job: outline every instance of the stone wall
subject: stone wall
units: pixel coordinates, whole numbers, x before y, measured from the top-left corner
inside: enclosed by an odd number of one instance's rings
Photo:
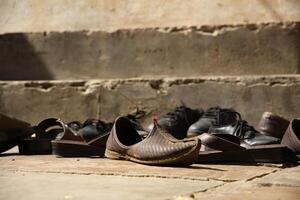
[[[149,77],[189,77],[207,75],[243,75],[296,74],[300,73],[300,28],[299,23],[268,23],[260,24],[191,27],[179,28],[158,28],[123,30],[113,32],[93,31],[26,33],[0,34],[0,80],[49,80],[56,79],[67,80],[82,79],[87,80],[91,79],[116,78]]]
[[[29,81],[7,82],[0,82],[0,111],[17,117],[32,123],[36,123],[42,119],[49,117],[59,117],[66,121],[79,120],[83,121],[88,118],[99,118],[105,120],[112,120],[119,115],[127,114],[132,111],[137,107],[146,110],[148,114],[143,124],[146,124],[150,121],[152,115],[159,115],[163,114],[175,106],[184,103],[189,106],[196,108],[206,108],[217,105],[227,107],[232,107],[240,111],[244,119],[247,119],[251,124],[256,125],[261,116],[264,111],[271,111],[285,116],[289,118],[300,117],[300,75],[295,76],[269,76],[265,77],[261,76],[229,77],[209,77],[187,78],[145,79],[121,79],[89,81]]]
[[[300,0],[192,0],[188,1],[172,0],[131,0],[127,1],[117,0],[79,0],[75,1],[65,0],[51,0],[47,1],[33,0],[0,0],[0,111],[34,123],[51,116],[61,118],[66,121],[78,120],[82,121],[88,118],[98,118],[106,120],[112,120],[119,115],[128,113],[138,106],[149,113],[143,124],[148,123],[152,114],[160,115],[182,102],[189,106],[207,108],[213,106],[233,107],[242,113],[243,117],[255,125],[264,111],[271,111],[289,118],[299,117],[300,113]]]
[[[101,0],[78,0],[74,1],[68,0],[49,0],[45,1],[37,0],[0,0],[0,33],[15,32],[28,32],[61,31],[95,30],[112,31],[119,29],[128,29],[158,27],[176,27],[189,26],[212,25],[236,24],[297,21],[300,20],[300,0],[195,0],[184,1],[180,0]]]

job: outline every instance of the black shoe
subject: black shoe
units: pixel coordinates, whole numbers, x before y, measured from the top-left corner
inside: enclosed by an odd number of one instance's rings
[[[83,139],[87,140],[91,140],[91,139],[103,134],[104,134],[110,131],[113,125],[113,123],[107,122],[109,123],[96,119],[87,119],[83,124],[77,121],[73,121],[67,124],[67,126],[73,130],[76,134],[80,135]],[[62,134],[59,134],[56,138],[56,139],[60,139],[62,136]]]
[[[239,119],[234,123],[229,125],[221,126],[211,126],[208,131],[208,133],[215,134],[228,134],[236,136],[240,138],[246,146],[247,145],[254,146],[259,145],[276,144],[280,143],[280,139],[270,136],[260,134],[257,130],[255,130],[253,126],[248,125],[247,121]]]
[[[188,137],[196,136],[206,132],[207,133],[209,129],[212,125],[227,125],[236,122],[238,117],[240,118],[240,114],[234,110],[233,109],[216,107],[212,107],[208,109],[207,109],[203,116],[195,123],[190,126],[188,132]]]
[[[77,121],[71,121],[73,122],[69,122],[67,125],[68,127],[75,131],[79,131],[83,126],[83,124],[81,122]]]
[[[204,111],[201,109],[192,109],[188,107],[184,106],[180,106],[175,108],[175,109],[163,116],[159,119],[158,123],[162,128],[166,130],[176,138],[179,139],[184,139],[187,135],[187,131],[191,124],[195,122],[203,115]],[[151,125],[147,128],[151,129]]]
[[[139,119],[143,118],[146,114],[146,112],[137,108],[136,111],[135,111],[131,113],[126,115],[125,117],[130,120],[131,124],[133,125],[135,129],[143,139],[144,138],[148,135],[149,132],[145,130],[142,126],[139,121]]]

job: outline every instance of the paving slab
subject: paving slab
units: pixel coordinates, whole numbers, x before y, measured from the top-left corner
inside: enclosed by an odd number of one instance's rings
[[[171,198],[177,195],[217,186],[223,183],[219,181],[197,181],[177,179],[149,178],[128,177],[114,176],[84,175],[64,174],[60,174],[24,172],[14,172],[0,171],[0,180],[1,184],[0,189],[0,199],[17,199],[21,200],[44,199],[121,199],[162,199]]]
[[[262,199],[268,199],[272,200],[277,199],[299,199],[300,193],[300,166],[297,167],[282,169],[275,171],[272,173],[259,176],[252,179],[246,180],[242,180],[222,185],[221,187],[216,187],[209,190],[200,191],[194,194],[191,194],[186,197],[192,196],[196,199],[223,199],[238,199],[242,198],[247,200]]]
[[[248,200],[295,200],[299,199],[300,193],[300,188],[298,187],[259,187],[250,185],[246,188],[241,187],[238,191],[216,191],[209,193],[200,192],[195,195],[192,195],[193,199],[202,200],[212,199],[217,200],[241,200],[239,199]],[[184,199],[189,199],[188,196],[186,197],[181,197]]]
[[[300,167],[294,167],[296,168],[291,168],[283,169],[277,172],[264,177],[260,179],[255,180],[255,183],[264,186],[276,186],[295,187],[300,187]]]
[[[252,179],[261,175],[268,174],[280,169],[276,166],[234,165],[206,165],[195,164],[189,167],[175,168],[177,167],[165,167],[147,166],[130,162],[128,161],[111,160],[104,158],[57,158],[53,155],[35,156],[24,156],[15,155],[11,156],[4,156],[0,157],[0,170],[28,172],[43,172],[69,174],[87,174],[110,175],[116,175],[136,177],[157,177],[178,179],[201,180],[205,181],[212,180],[217,180],[229,182],[246,179]]]
[[[274,197],[281,199],[297,199],[300,190],[299,175],[300,167],[286,168],[282,165],[269,164],[251,165],[221,165],[195,164],[189,167],[184,168],[147,166],[126,161],[112,160],[104,158],[58,158],[52,155],[44,155],[26,156],[18,155],[18,149],[14,148],[0,156],[0,199],[93,199],[97,198],[110,199],[218,199],[240,199],[241,196],[246,199],[274,199]]]

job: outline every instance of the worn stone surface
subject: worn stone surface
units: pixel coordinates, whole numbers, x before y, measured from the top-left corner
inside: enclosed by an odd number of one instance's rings
[[[97,118],[98,100],[99,93],[96,88],[90,87],[86,90],[83,82],[73,82],[69,83],[65,82],[55,83],[48,82],[40,83],[35,83],[30,81],[28,82],[15,82],[7,84],[0,84],[0,110],[1,112],[10,114],[16,117],[31,123],[37,123],[42,120],[49,117],[58,117],[68,121],[77,120],[85,120],[88,118]]]
[[[300,168],[298,167],[296,168],[290,168],[281,170],[276,173],[272,174],[269,175],[257,180],[255,180],[255,183],[259,185],[268,187],[273,186],[277,186],[294,187],[298,187],[300,191]]]
[[[290,168],[282,169],[276,171],[272,173],[262,175],[249,180],[242,180],[226,184],[221,187],[217,187],[213,189],[197,192],[192,195],[196,199],[208,199],[212,198],[217,199],[239,199],[243,196],[243,199],[265,199],[269,200],[276,199],[298,199],[300,194],[300,187],[299,166],[294,168]]]
[[[126,161],[111,160],[104,158],[57,158],[54,156],[26,156],[10,155],[4,154],[0,159],[0,169],[8,171],[33,172],[63,173],[70,174],[85,174],[112,175],[136,177],[148,177],[165,178],[195,180],[205,181],[216,180],[230,182],[246,179],[251,179],[260,175],[271,173],[280,169],[280,166],[261,166],[251,165],[247,166],[233,165],[205,165],[195,164],[187,168],[180,168],[147,166]]]
[[[0,35],[0,80],[37,80],[70,79],[126,78],[139,77],[187,77],[205,75],[231,75],[296,74],[300,72],[299,42],[300,34],[299,23],[274,23],[239,25],[157,28],[120,30],[112,32],[94,31],[21,33],[4,34]]]
[[[195,198],[191,198],[191,199],[204,200],[208,199],[223,200],[238,200],[242,198],[242,199],[249,200],[272,200],[276,199],[281,200],[294,200],[299,199],[300,191],[300,187],[285,187],[287,186],[280,187],[274,186],[276,187],[260,187],[246,183],[239,183],[239,187],[237,187],[235,191],[230,190],[230,189],[226,191],[221,191],[215,190],[212,192],[206,193],[200,192],[194,195],[191,195]],[[183,199],[190,199],[190,198],[184,196]],[[244,184],[247,186],[248,187],[244,187]]]
[[[201,107],[206,108],[218,105],[224,107],[232,107],[241,113],[243,118],[247,119],[251,124],[256,125],[264,111],[269,111],[280,114],[290,119],[300,116],[300,105],[298,100],[300,97],[299,76],[281,78],[278,76],[276,77],[262,77],[258,78],[253,77],[209,78],[208,77],[196,79],[164,79],[159,81],[127,82],[112,87],[107,87],[101,88],[102,95],[100,101],[100,118],[111,120],[118,116],[126,113],[138,106],[149,112],[149,116],[155,114],[160,116],[177,105],[181,105],[182,102],[191,107],[197,108]]]
[[[84,120],[87,118],[98,118],[111,121],[115,119],[117,116],[127,114],[137,107],[145,110],[148,114],[143,120],[144,124],[148,124],[152,115],[161,115],[183,102],[188,106],[196,108],[207,108],[213,106],[232,107],[241,113],[243,118],[247,120],[253,125],[257,124],[263,112],[268,111],[276,113],[291,119],[300,116],[300,102],[298,101],[300,97],[300,75],[292,76],[276,76],[210,77],[186,78],[144,79],[125,79],[105,80],[83,81],[46,81],[0,82],[0,111],[27,121],[31,123],[35,123],[47,117],[59,117],[67,122],[73,120]]]
[[[112,176],[61,174],[46,173],[14,172],[0,171],[0,180],[1,184],[0,189],[0,199],[6,199],[8,200],[15,199],[25,200],[38,199],[98,199],[164,199],[171,198],[178,195],[187,193],[216,186],[222,183],[219,181],[197,181],[179,179],[147,178]]]
[[[272,22],[300,21],[300,0],[252,0],[250,4],[248,0],[192,0],[184,2],[180,0],[154,0],[150,1],[146,0],[132,0],[128,1],[116,0],[76,0],[78,1],[60,0],[43,1],[37,0],[0,0],[0,32],[17,32],[52,31],[89,30],[93,29],[108,30],[113,30],[123,28],[167,27],[204,25],[253,23]]]
[[[152,199],[229,199],[268,199],[297,199],[299,192],[299,167],[287,168],[283,165],[264,164],[252,165],[203,165],[195,164],[189,167],[181,168],[147,166],[126,161],[111,160],[103,158],[57,158],[52,155],[21,156],[17,154],[17,147],[0,155],[0,199],[74,199],[93,199],[97,198],[112,199]]]

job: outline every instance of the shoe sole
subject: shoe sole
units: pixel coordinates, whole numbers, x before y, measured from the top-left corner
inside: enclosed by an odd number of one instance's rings
[[[53,154],[59,157],[90,157],[97,156],[104,157],[105,147],[98,147],[92,146],[82,142],[66,141],[62,140],[58,141],[53,140],[55,141],[50,142],[52,143],[52,154]]]
[[[300,159],[294,153],[285,146],[281,145],[263,145],[261,146],[254,147],[239,151],[231,151],[227,152],[215,151],[200,151],[198,157],[198,163],[221,163],[231,162],[254,163],[279,163],[292,162],[296,162]]]

